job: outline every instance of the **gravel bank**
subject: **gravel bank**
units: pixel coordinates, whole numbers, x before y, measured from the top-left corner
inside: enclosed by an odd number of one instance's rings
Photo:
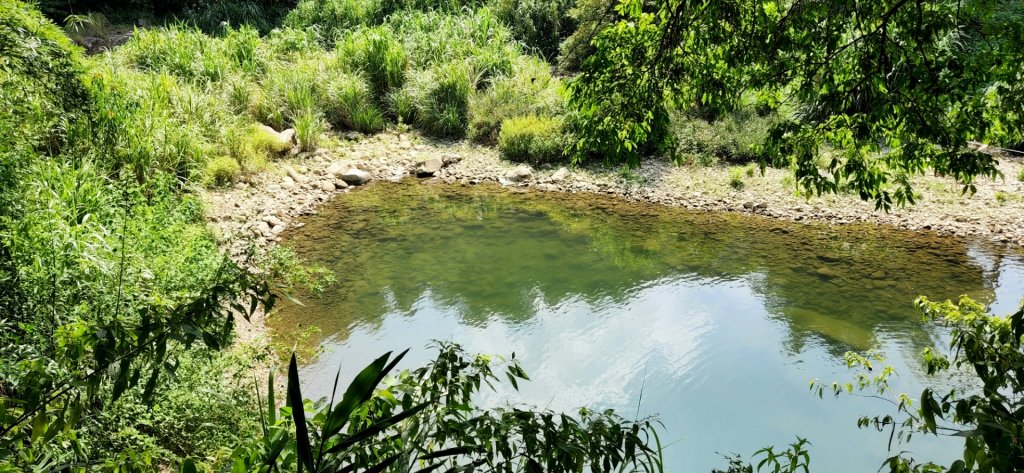
[[[1024,184],[1016,179],[1022,168],[1022,161],[1008,158],[1000,161],[1004,179],[980,179],[974,196],[961,196],[960,188],[947,178],[922,176],[915,179],[915,188],[921,195],[917,205],[884,213],[853,195],[832,195],[808,198],[796,194],[790,171],[768,169],[765,174],[740,172],[743,185],[738,189],[731,185],[727,167],[677,166],[657,160],[646,161],[638,169],[626,170],[595,167],[578,169],[533,168],[500,160],[496,150],[463,142],[447,143],[427,140],[413,133],[384,133],[369,137],[350,133],[315,153],[299,155],[276,163],[276,169],[251,178],[231,188],[207,192],[208,218],[225,241],[232,242],[231,252],[238,255],[250,242],[260,246],[277,241],[282,230],[297,224],[295,218],[315,211],[316,207],[336,195],[354,190],[364,180],[434,179],[470,185],[486,181],[547,192],[588,192],[699,210],[751,213],[792,221],[815,221],[838,225],[859,222],[868,222],[943,235],[978,236],[1015,246],[1024,246]]]

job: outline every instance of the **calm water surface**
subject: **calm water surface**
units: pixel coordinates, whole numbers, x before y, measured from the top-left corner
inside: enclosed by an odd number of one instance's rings
[[[943,381],[925,380],[917,355],[923,348],[946,342],[944,330],[922,323],[911,302],[917,295],[952,299],[963,293],[989,304],[994,312],[1009,313],[1024,295],[1024,256],[988,245],[878,228],[791,224],[749,216],[690,212],[588,195],[517,193],[498,188],[378,183],[335,200],[286,237],[300,255],[335,270],[339,279],[322,297],[303,296],[304,306],[284,305],[269,321],[279,340],[324,350],[303,369],[308,397],[327,395],[339,365],[345,380],[382,352],[411,347],[409,366],[431,361],[430,339],[450,339],[463,344],[471,353],[516,354],[533,380],[520,389],[485,394],[484,404],[514,402],[571,411],[580,406],[617,408],[626,416],[657,414],[665,424],[666,460],[670,472],[705,472],[724,465],[721,454],[749,454],[765,445],[790,443],[797,435],[810,439],[814,472],[874,472],[887,455],[888,434],[855,428],[859,415],[891,413],[886,404],[864,398],[818,399],[807,391],[810,379],[849,381],[842,354],[849,350],[881,349],[900,375],[895,386],[916,398],[923,384],[942,386]],[[923,458],[946,461],[961,447],[955,440],[915,439],[910,445],[894,446]],[[314,326],[321,331],[310,338],[294,336]]]

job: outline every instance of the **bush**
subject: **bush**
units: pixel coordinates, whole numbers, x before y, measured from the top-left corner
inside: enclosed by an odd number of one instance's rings
[[[227,156],[223,156],[212,159],[207,163],[205,171],[205,180],[209,186],[224,186],[234,183],[241,174],[241,168],[238,162],[234,158]]]
[[[415,114],[417,127],[427,134],[435,137],[458,138],[465,135],[467,126],[468,100],[469,93],[472,87],[469,72],[463,65],[451,63],[417,75],[412,91],[416,105]]]
[[[534,116],[525,116],[507,119],[502,124],[498,144],[499,150],[506,159],[517,162],[525,162],[537,164],[558,162],[564,160],[567,141],[560,119]]]
[[[501,124],[507,118],[528,115],[549,116],[558,115],[563,111],[564,99],[559,95],[560,81],[552,77],[548,65],[539,59],[525,56],[518,61],[514,75],[495,78],[491,87],[473,92],[469,104],[469,137],[474,141],[489,145],[496,145]]]
[[[598,32],[607,26],[612,25],[617,18],[614,8],[618,1],[615,0],[578,0],[569,13],[575,28],[561,43],[557,63],[558,72],[568,74],[577,72],[585,59],[593,54],[595,49],[591,42]]]
[[[1018,173],[1017,177],[1018,181],[1023,182],[1024,182],[1024,169],[1023,167],[1019,173]]]
[[[764,142],[768,130],[777,115],[771,114],[763,116],[755,113],[752,107],[744,107],[710,122],[691,113],[674,112],[671,117],[671,128],[677,146],[676,151],[681,154],[710,155],[728,162],[741,163],[755,161],[761,158],[756,148]]]
[[[18,150],[38,150],[54,153],[60,150],[70,125],[85,109],[89,102],[89,95],[82,81],[78,49],[72,45],[62,30],[46,19],[32,6],[14,0],[0,0],[0,54],[3,64],[0,68],[0,139],[0,190],[14,183],[3,182],[6,167],[25,161],[7,153]]]
[[[495,0],[493,6],[496,16],[510,28],[514,36],[529,48],[548,60],[554,60],[558,54],[561,41],[575,30],[576,21],[569,13],[576,2],[572,0]]]

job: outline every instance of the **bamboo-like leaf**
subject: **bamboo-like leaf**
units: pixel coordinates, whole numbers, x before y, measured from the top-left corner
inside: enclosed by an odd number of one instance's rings
[[[405,410],[398,414],[383,420],[377,421],[368,427],[354,434],[328,449],[328,453],[337,453],[341,452],[363,440],[370,438],[380,432],[412,416],[421,411],[429,405],[427,401],[409,410]]]
[[[184,460],[180,469],[180,473],[198,473],[197,467],[194,461],[190,458]]]
[[[275,381],[274,374],[275,368],[271,365],[268,375],[267,418],[267,422],[268,426],[272,426],[276,424],[277,420],[276,413],[277,413],[275,395]]]
[[[297,367],[296,357],[293,352],[289,365],[288,378],[288,398],[291,405],[292,414],[295,425],[296,441],[296,449],[300,462],[311,472],[315,471],[310,439],[304,412],[303,398],[301,393],[300,384]]]
[[[349,385],[341,401],[330,413],[324,427],[324,438],[329,438],[341,431],[356,408],[371,397],[374,390],[387,373],[407,354],[408,348],[397,356],[389,363],[391,352],[384,354],[362,370]]]

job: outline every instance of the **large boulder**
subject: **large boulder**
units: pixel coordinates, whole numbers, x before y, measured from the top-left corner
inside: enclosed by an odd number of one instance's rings
[[[416,175],[419,177],[431,177],[441,170],[445,163],[439,158],[432,158],[420,163],[416,169]]]
[[[569,176],[569,170],[565,167],[561,167],[551,175],[550,180],[552,182],[561,182]]]
[[[371,178],[369,173],[353,166],[349,168],[338,177],[348,184],[353,185],[360,185],[368,182]]]
[[[532,171],[530,167],[526,166],[519,166],[512,170],[507,173],[504,177],[513,182],[518,182],[526,180],[532,177]]]

